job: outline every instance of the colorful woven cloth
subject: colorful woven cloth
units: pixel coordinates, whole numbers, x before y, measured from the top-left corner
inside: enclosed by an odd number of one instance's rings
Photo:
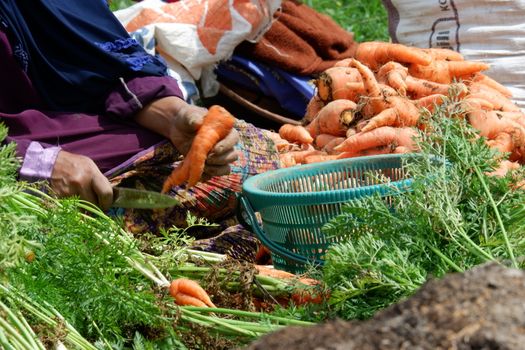
[[[180,201],[180,206],[171,208],[150,210],[128,209],[120,212],[127,229],[133,233],[156,232],[163,228],[167,229],[173,226],[185,227],[188,212],[198,217],[206,218],[211,222],[219,224],[216,228],[200,230],[192,233],[199,239],[194,245],[200,249],[248,257],[255,253],[256,241],[250,232],[238,225],[234,214],[237,205],[236,194],[242,190],[242,183],[250,176],[279,168],[279,158],[273,141],[266,135],[265,131],[238,119],[235,126],[240,136],[240,141],[236,146],[239,156],[238,160],[231,164],[231,174],[214,177],[189,189],[184,186],[173,187],[169,193]],[[114,174],[110,176],[112,184],[127,187],[160,191],[164,180],[178,164],[182,158],[178,151],[168,142],[159,145],[141,155]]]

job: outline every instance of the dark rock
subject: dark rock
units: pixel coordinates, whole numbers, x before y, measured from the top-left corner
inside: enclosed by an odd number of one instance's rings
[[[265,336],[248,346],[246,350],[295,350],[353,350],[389,349],[433,350],[440,349],[475,350],[511,350],[525,349],[525,272],[495,264],[486,264],[461,274],[450,274],[439,280],[430,280],[416,293],[408,299],[384,310],[368,321],[354,321],[348,322],[337,320],[310,327],[289,327]]]

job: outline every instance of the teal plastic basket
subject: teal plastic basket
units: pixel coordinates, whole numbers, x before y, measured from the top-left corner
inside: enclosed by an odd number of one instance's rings
[[[263,244],[270,249],[274,267],[294,273],[303,273],[309,265],[319,266],[323,264],[324,256],[329,247],[345,237],[329,237],[320,230],[327,222],[340,213],[343,205],[350,201],[374,194],[378,194],[389,200],[393,195],[408,190],[412,181],[406,174],[403,160],[415,155],[383,155],[345,159],[276,170],[253,176],[244,183],[240,201],[240,219],[250,226]],[[260,214],[260,224],[255,212]]]

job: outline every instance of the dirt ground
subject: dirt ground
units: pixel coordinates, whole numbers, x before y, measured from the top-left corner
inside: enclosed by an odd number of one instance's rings
[[[450,349],[465,350],[469,349],[484,350],[525,349],[525,271],[510,269],[495,264],[481,266],[463,274],[451,274],[440,280],[430,280],[412,297],[379,313],[372,319],[360,322],[345,322],[338,320],[311,327],[290,327],[266,336],[250,345],[246,350],[295,350],[339,350],[400,349],[423,350]]]

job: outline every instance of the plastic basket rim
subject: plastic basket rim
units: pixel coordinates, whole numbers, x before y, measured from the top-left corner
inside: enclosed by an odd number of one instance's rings
[[[243,194],[248,197],[270,197],[277,200],[284,198],[289,199],[313,199],[330,195],[337,202],[336,198],[340,197],[340,201],[345,201],[344,194],[363,192],[369,190],[381,193],[389,187],[402,188],[411,184],[413,180],[410,178],[394,181],[386,184],[377,184],[359,187],[340,189],[333,189],[321,191],[309,192],[288,192],[284,193],[261,190],[255,183],[263,177],[271,175],[277,177],[281,174],[285,173],[289,173],[291,168],[282,168],[249,177],[243,184],[242,189]],[[347,163],[357,163],[385,159],[385,160],[396,159],[406,159],[423,155],[419,153],[412,153],[410,154],[393,154],[366,156],[327,161],[326,162],[301,165],[295,168],[296,173],[304,173],[313,170],[323,169],[335,165]]]

